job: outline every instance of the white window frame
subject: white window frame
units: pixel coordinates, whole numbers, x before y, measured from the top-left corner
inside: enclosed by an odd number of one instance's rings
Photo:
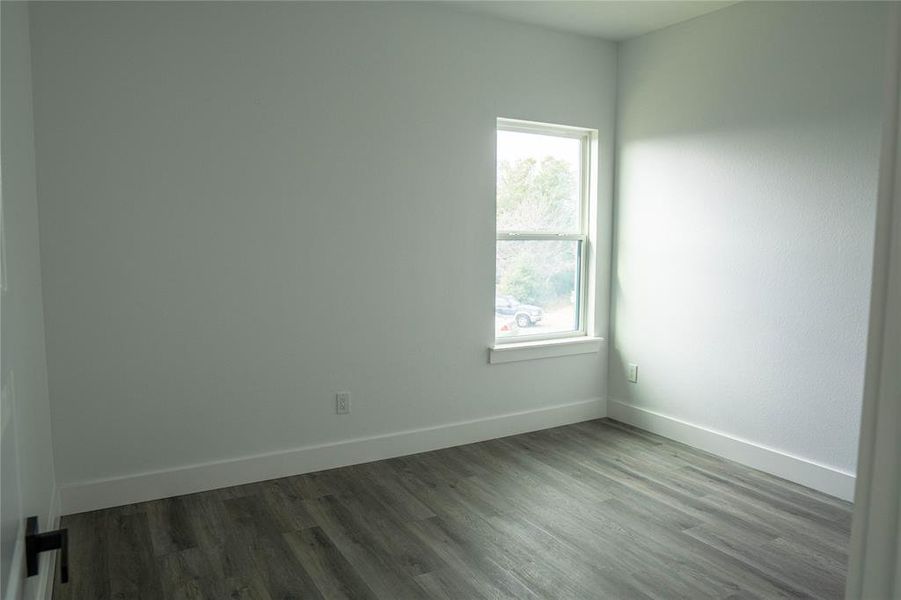
[[[579,200],[580,204],[579,228],[575,231],[545,232],[539,233],[523,231],[496,230],[496,241],[529,241],[570,240],[579,242],[579,270],[577,300],[579,328],[573,331],[527,335],[521,335],[499,338],[495,337],[494,348],[528,345],[533,346],[536,342],[555,341],[570,339],[588,338],[590,333],[590,303],[592,296],[589,291],[594,282],[589,265],[592,240],[590,232],[593,177],[596,171],[593,167],[593,154],[596,147],[597,131],[585,128],[503,118],[497,118],[496,131],[508,131],[580,139],[581,159]],[[495,174],[497,168],[495,160]]]

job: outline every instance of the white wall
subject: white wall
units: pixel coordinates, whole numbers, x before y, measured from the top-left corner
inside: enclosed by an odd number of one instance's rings
[[[38,230],[38,209],[36,196],[28,14],[26,4],[3,1],[0,5],[1,74],[0,87],[0,161],[2,165],[2,198],[5,239],[6,290],[0,293],[0,378],[4,392],[0,411],[3,423],[0,438],[0,591],[5,599],[42,597],[50,572],[48,564],[51,554],[43,555],[42,576],[25,580],[23,563],[24,519],[35,514],[42,530],[52,529],[58,511],[56,506],[45,349]]]
[[[614,44],[420,5],[252,3],[38,3],[32,10],[37,151],[49,366],[59,479],[70,485],[155,471],[591,400],[591,415],[603,410],[605,353],[496,365],[487,364],[487,349],[493,337],[495,117],[502,116],[596,128],[601,132],[601,210],[609,210],[616,52]],[[342,418],[334,415],[334,392],[353,392],[353,414]],[[109,501],[99,492],[68,504],[69,511]],[[206,484],[191,475],[182,487],[149,487],[160,495]]]
[[[848,498],[853,485],[864,371],[879,145],[885,4],[851,3],[745,3],[624,43],[620,54],[618,149],[613,335],[610,363],[610,413]],[[630,385],[624,376],[626,363],[639,363],[639,383]]]

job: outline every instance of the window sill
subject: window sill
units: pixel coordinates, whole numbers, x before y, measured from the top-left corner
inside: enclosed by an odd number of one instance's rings
[[[499,344],[489,348],[489,363],[494,364],[536,359],[557,357],[598,352],[605,340],[599,337],[582,336],[580,337]]]

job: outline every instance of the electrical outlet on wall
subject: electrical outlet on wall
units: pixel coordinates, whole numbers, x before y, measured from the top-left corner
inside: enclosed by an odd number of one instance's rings
[[[340,392],[336,394],[336,414],[349,414],[351,411],[351,396],[349,392]]]
[[[638,365],[634,363],[629,363],[627,366],[627,377],[628,381],[633,383],[637,383],[638,379]]]
[[[15,392],[14,371],[10,369],[7,376],[2,383],[2,389],[0,389],[0,435],[5,434],[7,426],[10,424],[13,416],[15,400]]]

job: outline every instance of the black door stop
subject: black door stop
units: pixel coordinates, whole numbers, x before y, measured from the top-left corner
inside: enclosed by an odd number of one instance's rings
[[[61,583],[68,583],[68,536],[67,529],[60,529],[46,532],[38,533],[38,519],[35,515],[27,519],[26,526],[25,546],[26,558],[26,568],[27,576],[33,576],[38,574],[39,564],[39,554],[46,551],[55,550],[60,550],[60,577]]]

